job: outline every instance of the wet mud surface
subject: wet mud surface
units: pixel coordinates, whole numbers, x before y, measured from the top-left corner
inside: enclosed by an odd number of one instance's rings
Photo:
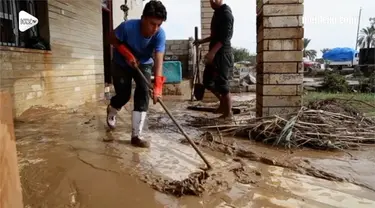
[[[163,176],[156,176],[144,175],[141,180],[145,181],[157,190],[161,192],[170,194],[179,197],[186,195],[202,196],[204,194],[209,195],[220,192],[228,190],[232,187],[236,181],[241,183],[246,184],[250,183],[254,176],[248,174],[250,172],[245,165],[238,160],[234,160],[230,165],[205,171],[204,170],[195,172],[189,175],[189,177],[180,181],[178,180],[171,181],[166,179],[162,180]]]
[[[345,196],[348,201],[352,197],[365,207],[372,207],[375,203],[370,200],[375,198],[375,182],[372,176],[375,165],[375,149],[370,147],[363,151],[331,152],[304,150],[288,150],[273,148],[247,140],[221,136],[217,132],[207,133],[190,125],[197,117],[214,118],[219,115],[185,110],[188,104],[172,98],[165,101],[183,127],[205,153],[214,166],[214,170],[205,172],[199,169],[203,163],[159,106],[151,106],[145,136],[152,141],[150,150],[133,148],[130,144],[130,116],[132,102],[120,112],[118,128],[113,132],[107,132],[105,120],[105,103],[90,103],[75,109],[53,108],[32,108],[15,121],[16,129],[17,147],[25,207],[193,207],[296,207],[304,204],[308,207],[332,207],[346,202],[331,195],[336,192],[340,197]],[[306,189],[313,190],[309,197],[299,194],[300,190],[290,184],[313,184]],[[352,185],[338,186],[334,181],[347,181],[367,188],[362,188]],[[243,116],[253,117],[254,111],[244,111]],[[245,106],[241,97],[237,101],[238,106]],[[324,195],[324,191],[331,190],[329,195]],[[114,142],[102,142],[109,138]],[[321,201],[313,196],[320,196]]]
[[[210,133],[204,133],[201,137],[194,142],[200,146],[235,157],[258,162],[263,164],[287,168],[298,173],[331,181],[348,182],[364,187],[375,192],[375,178],[371,175],[375,167],[374,148],[364,148],[359,151],[343,152],[337,152],[314,151],[310,149],[288,150],[266,146],[259,143],[255,144],[248,141],[230,138],[225,138],[222,140]],[[187,144],[187,140],[181,142]]]

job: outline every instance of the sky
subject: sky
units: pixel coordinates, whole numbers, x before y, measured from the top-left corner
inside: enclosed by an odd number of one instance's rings
[[[359,11],[362,6],[362,12],[360,20],[360,28],[368,26],[370,17],[375,17],[375,0],[304,0],[304,16],[305,38],[312,39],[307,49],[314,49],[318,51],[318,57],[321,56],[320,50],[324,48],[345,47],[355,47],[359,15]],[[168,19],[162,26],[165,30],[167,34],[167,39],[186,39],[190,37],[194,37],[194,26],[200,27],[200,0],[161,0],[167,8],[168,15]],[[234,17],[234,34],[232,40],[232,46],[246,48],[252,53],[256,53],[256,29],[255,31],[256,21],[255,0],[224,0],[224,3],[228,4],[232,9]]]

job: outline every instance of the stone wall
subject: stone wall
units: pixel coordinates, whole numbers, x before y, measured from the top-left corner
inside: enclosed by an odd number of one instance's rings
[[[192,44],[193,40],[193,39],[189,38],[191,39],[171,40],[167,40],[166,47],[166,51],[165,60],[177,60],[182,62],[182,77],[185,78],[191,78],[192,74],[194,59],[194,49]]]
[[[256,88],[257,94],[257,117],[265,116],[277,114],[282,115],[298,111],[302,104],[302,92],[303,74],[302,60],[303,40],[304,32],[302,20],[303,14],[303,0],[259,0],[257,3],[257,84]]]

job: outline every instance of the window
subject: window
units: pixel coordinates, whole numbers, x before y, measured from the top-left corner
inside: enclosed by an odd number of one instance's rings
[[[50,50],[49,38],[48,15],[48,5],[47,0],[0,0],[0,46],[9,46],[25,48],[37,49],[46,50]],[[18,26],[19,12],[22,10],[34,16],[39,20],[37,25],[24,32],[19,32]]]

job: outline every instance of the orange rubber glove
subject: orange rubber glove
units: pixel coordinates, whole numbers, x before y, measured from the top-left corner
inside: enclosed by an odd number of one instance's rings
[[[126,60],[129,64],[130,66],[135,67],[137,64],[138,63],[136,58],[135,57],[132,53],[125,45],[122,44],[118,46],[117,49],[121,55],[123,55]]]
[[[163,85],[166,79],[164,76],[155,76],[154,83],[153,92],[153,96],[154,104],[158,103],[157,102],[158,97],[161,97],[162,95],[163,89]]]

